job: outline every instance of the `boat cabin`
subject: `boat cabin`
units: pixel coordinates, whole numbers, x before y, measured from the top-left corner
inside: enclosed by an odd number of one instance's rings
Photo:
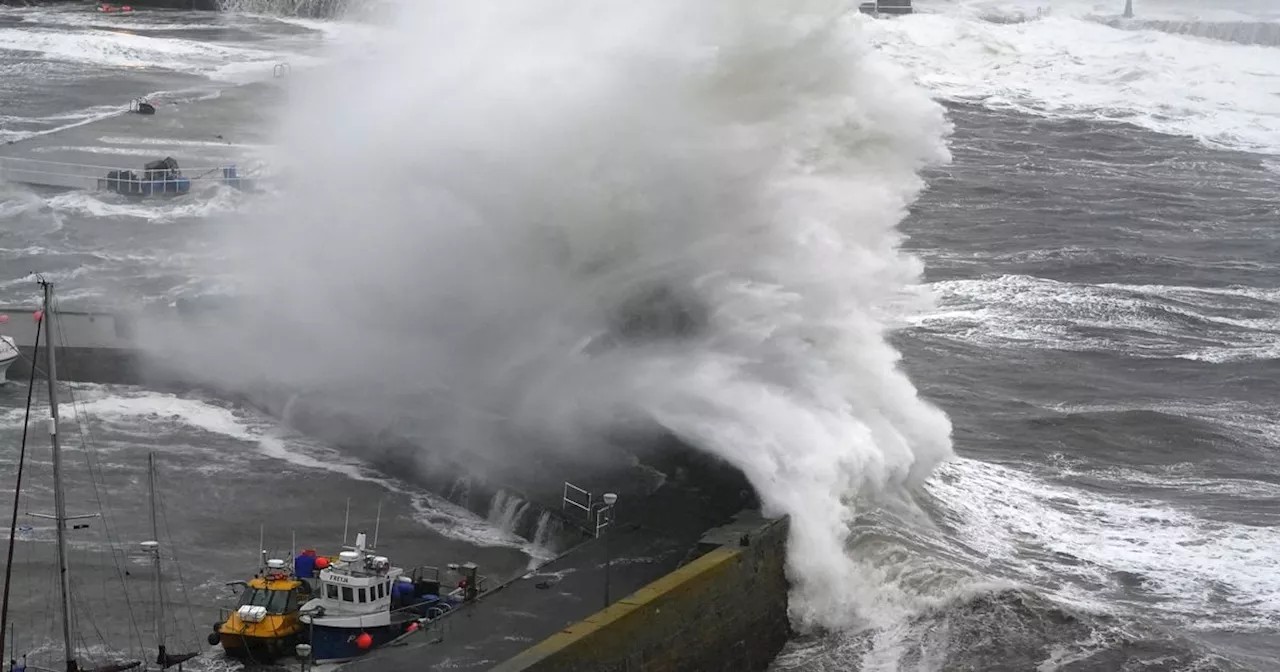
[[[268,562],[267,571],[244,584],[245,587],[240,596],[237,611],[246,622],[257,622],[267,615],[296,614],[302,605],[311,597],[309,588],[306,583],[291,575],[285,568],[282,560],[273,559]]]
[[[365,613],[390,609],[393,587],[404,572],[401,568],[391,566],[387,557],[366,554],[353,550],[341,551],[337,562],[320,571],[320,580],[315,597],[327,613],[358,612]]]
[[[264,607],[266,614],[284,614],[296,612],[309,596],[302,590],[303,586],[302,582],[295,580],[272,580],[261,578],[256,578],[251,580],[241,594],[238,606]]]

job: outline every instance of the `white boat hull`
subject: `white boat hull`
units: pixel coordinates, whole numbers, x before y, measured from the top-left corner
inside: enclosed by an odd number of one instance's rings
[[[19,358],[19,352],[12,338],[3,336],[0,336],[0,384],[4,384],[7,380],[6,376],[9,368]]]

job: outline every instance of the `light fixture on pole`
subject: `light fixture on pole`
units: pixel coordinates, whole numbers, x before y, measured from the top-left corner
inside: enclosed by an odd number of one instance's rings
[[[614,518],[614,505],[616,504],[618,497],[616,493],[605,493],[603,496],[605,507],[602,512],[607,516],[606,522],[604,546],[606,559],[605,566],[604,605],[607,608],[610,604],[610,577],[611,559],[609,549],[609,539]]]
[[[307,671],[312,651],[311,645],[307,643],[300,643],[295,646],[295,654],[301,663],[301,668],[303,672]]]

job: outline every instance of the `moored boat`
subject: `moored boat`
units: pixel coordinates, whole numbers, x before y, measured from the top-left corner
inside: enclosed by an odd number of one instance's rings
[[[19,358],[19,351],[14,340],[11,337],[0,335],[0,384],[7,382],[7,372],[10,367]]]
[[[237,607],[233,610],[224,610],[209,639],[210,644],[220,644],[227,656],[255,663],[269,663],[281,658],[294,655],[295,647],[301,640],[303,626],[300,620],[300,608],[311,596],[310,585],[298,575],[298,559],[292,572],[281,559],[270,559],[265,562],[265,568],[248,582],[242,582],[243,587]],[[314,558],[314,552],[307,551],[299,558],[310,556]]]
[[[408,571],[392,565],[387,557],[374,554],[373,547],[366,547],[366,534],[358,533],[354,544],[339,554],[338,559],[320,570],[314,598],[303,606],[301,619],[306,627],[305,640],[310,644],[312,661],[317,664],[336,663],[352,660],[415,631],[427,623],[446,614],[462,603],[476,598],[484,589],[484,577],[478,576],[476,564],[450,565],[448,569],[462,573],[462,578],[453,590],[442,594],[439,568],[424,566]]]

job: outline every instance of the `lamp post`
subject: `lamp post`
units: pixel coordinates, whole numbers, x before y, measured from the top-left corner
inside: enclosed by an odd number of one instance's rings
[[[604,605],[606,609],[610,604],[609,593],[610,595],[610,576],[611,560],[609,548],[609,539],[611,532],[614,515],[614,509],[618,496],[614,493],[604,493],[603,499],[606,506],[604,510],[607,516],[607,521],[604,544],[606,560],[605,564]]]
[[[301,664],[301,668],[302,672],[306,672],[312,651],[311,645],[307,643],[300,643],[295,646],[295,653]]]

